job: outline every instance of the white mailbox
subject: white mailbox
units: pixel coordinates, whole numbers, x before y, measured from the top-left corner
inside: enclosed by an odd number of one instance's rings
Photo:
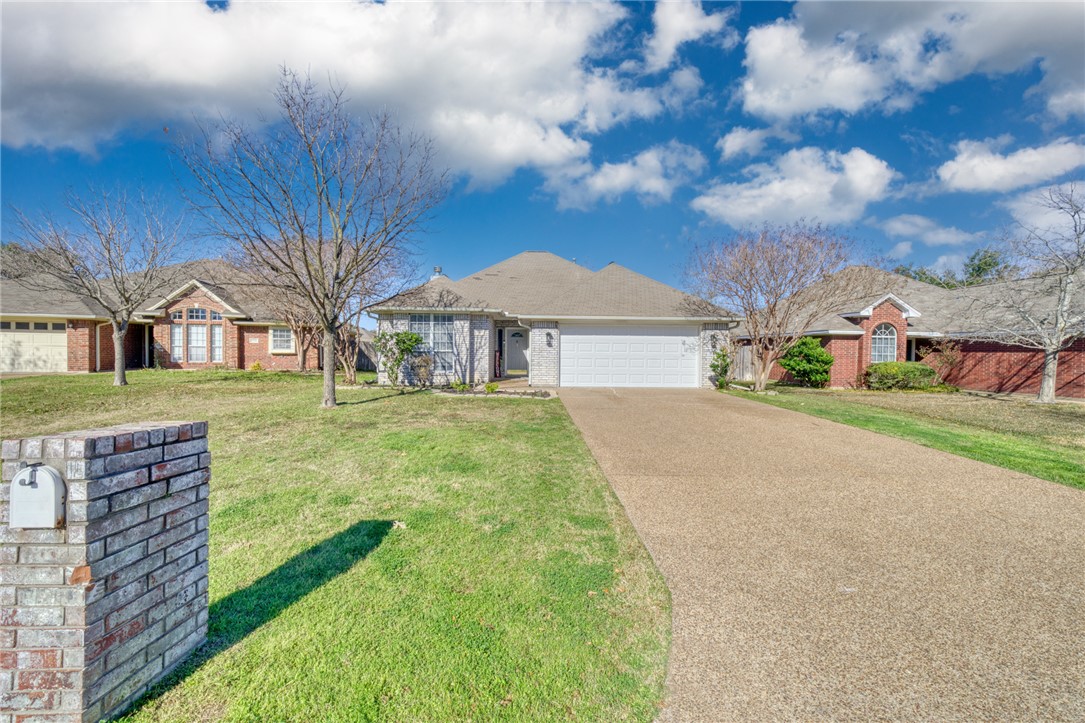
[[[13,528],[36,528],[51,529],[64,526],[66,487],[59,472],[51,467],[43,465],[32,465],[21,470],[16,474],[11,484],[9,514],[9,526]]]

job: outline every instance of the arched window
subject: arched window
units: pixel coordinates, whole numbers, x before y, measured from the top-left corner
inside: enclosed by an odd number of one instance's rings
[[[878,326],[874,329],[872,336],[871,363],[886,362],[892,362],[897,360],[897,333],[895,327],[891,324],[886,323]]]

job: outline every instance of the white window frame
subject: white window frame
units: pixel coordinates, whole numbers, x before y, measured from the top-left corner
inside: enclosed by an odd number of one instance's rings
[[[186,358],[189,363],[207,363],[208,357],[208,338],[207,325],[197,324],[186,324]],[[202,344],[194,344],[192,338],[193,332],[197,330],[201,331],[203,337]],[[197,352],[196,357],[203,357],[201,358],[194,358],[193,352]]]
[[[184,324],[170,324],[170,358],[171,362],[180,363],[184,361]]]
[[[170,319],[173,321],[184,321],[184,312],[181,310],[175,310],[170,312]]]
[[[271,354],[279,354],[288,355],[296,353],[296,345],[294,335],[292,331],[289,327],[269,327],[268,334],[268,349]],[[289,336],[289,348],[276,347],[276,331],[281,332],[285,331]]]
[[[224,329],[222,324],[213,324],[211,328],[209,339],[210,347],[210,357],[211,363],[222,363],[224,358]]]
[[[454,370],[455,347],[454,316],[449,314],[411,314],[409,321],[409,330],[420,335],[424,341],[418,352],[428,354],[433,358],[433,373],[451,374]],[[447,334],[443,329],[447,324]]]
[[[186,318],[187,321],[203,322],[207,321],[207,310],[201,308],[195,307],[187,309]]]
[[[876,326],[871,335],[871,363],[894,362],[898,360],[898,353],[897,346],[898,340],[896,327],[888,322]]]

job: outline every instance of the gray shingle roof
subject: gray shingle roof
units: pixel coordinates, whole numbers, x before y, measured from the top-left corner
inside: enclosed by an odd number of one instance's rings
[[[695,297],[613,263],[596,272],[547,252],[527,251],[457,281],[439,276],[422,285],[374,305],[370,311],[438,309],[457,310],[486,310],[520,317],[634,319],[698,318],[711,319],[730,318],[724,311]]]
[[[866,267],[850,267],[825,283],[839,286],[839,301],[834,311],[821,317],[810,327],[812,331],[847,332],[856,330],[858,326],[843,315],[861,310],[890,293],[921,314],[908,320],[911,332],[949,334],[986,331],[999,324],[1012,326],[1019,323],[1012,313],[996,311],[997,301],[1009,294],[1031,296],[1041,303],[1053,292],[1048,279],[1036,278],[990,283],[952,289],[943,288],[883,270]],[[849,274],[868,274],[862,285],[865,293],[855,294],[849,282]]]

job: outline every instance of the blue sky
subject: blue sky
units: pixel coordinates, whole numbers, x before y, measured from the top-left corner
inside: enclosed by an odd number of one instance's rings
[[[4,240],[15,234],[12,207],[33,213],[59,207],[65,188],[140,183],[179,200],[169,147],[194,118],[222,113],[255,122],[268,109],[279,64],[343,82],[357,111],[392,108],[405,123],[433,136],[456,182],[422,242],[421,267],[440,265],[455,278],[527,249],[549,250],[597,269],[612,260],[678,287],[691,246],[764,222],[819,219],[850,233],[866,256],[891,256],[904,262],[951,267],[1029,212],[1028,200],[1039,188],[1085,178],[1085,4],[1070,3],[719,3],[506,5],[457,3],[234,3],[217,12],[196,1],[164,3],[3,3],[0,78]]]

